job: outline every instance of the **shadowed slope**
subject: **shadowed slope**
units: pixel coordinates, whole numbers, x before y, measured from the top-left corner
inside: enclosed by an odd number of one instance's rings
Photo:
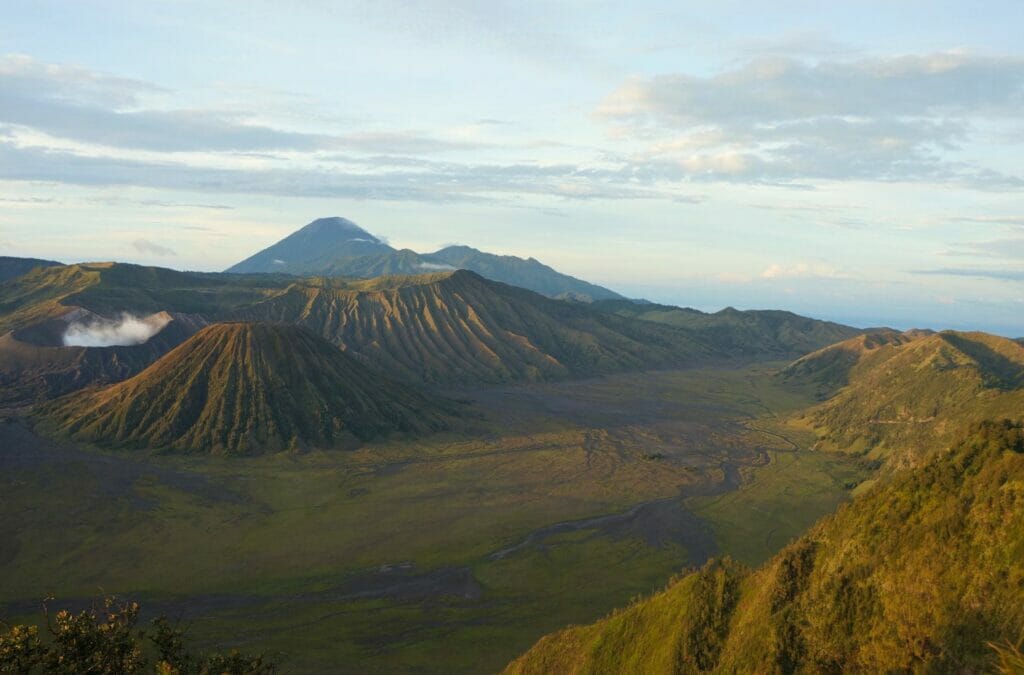
[[[391,431],[422,432],[444,428],[446,416],[441,408],[410,388],[387,381],[318,337],[293,326],[236,323],[210,325],[135,377],[104,389],[76,394],[53,403],[42,415],[60,431],[78,439],[116,446],[141,447],[189,452],[244,453],[281,450],[291,447],[330,447],[369,439]]]
[[[17,405],[47,400],[92,385],[116,382],[138,373],[202,328],[207,322],[199,316],[162,313],[157,315],[169,320],[166,326],[143,343],[129,346],[88,347],[62,345],[62,337],[71,319],[90,314],[82,309],[59,318],[36,324],[29,328],[0,336],[0,405]]]
[[[991,672],[997,656],[987,643],[1017,642],[1024,620],[1024,430],[1007,422],[981,425],[952,452],[928,453],[934,458],[924,467],[899,473],[892,481],[847,504],[753,573],[727,561],[716,561],[669,584],[666,590],[591,625],[567,629],[544,638],[507,668],[508,673],[650,673]]]
[[[64,264],[54,261],[30,258],[22,258],[6,256],[0,256],[0,282],[20,276],[38,267],[50,267],[61,266]]]
[[[1014,341],[984,333],[919,332],[887,333],[861,337],[805,357],[783,371],[783,376],[819,383],[849,382],[831,398],[806,412],[802,418],[818,432],[821,448],[861,454],[899,466],[920,462],[922,449],[950,443],[967,426],[985,419],[1019,415],[1024,408],[1024,346]]]
[[[281,294],[241,311],[240,318],[299,324],[394,374],[407,378],[435,382],[497,382],[513,380],[545,380],[683,365],[714,353],[678,330],[595,311],[585,306],[553,300],[526,290],[486,280],[471,272],[461,271],[414,277],[397,277],[347,283],[329,281],[297,283]]]

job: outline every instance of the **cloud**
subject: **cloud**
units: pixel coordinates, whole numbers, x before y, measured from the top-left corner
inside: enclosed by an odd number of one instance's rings
[[[97,73],[79,67],[47,64],[25,56],[0,57],[0,122],[34,129],[55,137],[116,148],[172,152],[212,151],[216,152],[309,151],[344,148],[383,153],[429,153],[478,148],[482,144],[463,140],[449,140],[414,131],[384,132],[362,132],[339,135],[294,132],[254,123],[251,113],[208,109],[148,109],[144,107],[147,95],[167,92],[161,88],[144,82]]]
[[[140,317],[127,313],[122,313],[119,319],[114,320],[104,319],[69,323],[63,336],[63,346],[97,347],[126,346],[141,344],[160,331],[171,321],[171,317],[165,313],[154,314],[146,317]]]
[[[771,280],[794,279],[846,279],[850,277],[831,266],[824,263],[815,263],[801,262],[788,265],[772,264],[761,273],[761,278]]]
[[[345,135],[334,139],[333,145],[361,151],[403,154],[419,154],[478,149],[485,145],[479,142],[463,140],[448,140],[417,132],[363,132]]]
[[[447,271],[457,269],[454,266],[442,263],[420,262],[417,267],[424,270],[435,271]]]
[[[139,252],[145,254],[150,254],[163,257],[175,256],[176,252],[171,248],[143,239],[137,239],[132,242],[132,246]]]
[[[956,255],[972,255],[997,258],[1004,258],[1024,260],[1024,238],[1005,238],[994,240],[964,243],[953,249],[949,254]]]
[[[681,178],[768,182],[807,179],[900,180],[954,182],[999,189],[1024,187],[1023,179],[952,158],[970,140],[979,121],[997,125],[1017,125],[1024,100],[1024,58],[983,56],[964,52],[946,52],[923,55],[811,61],[771,55],[752,59],[738,67],[709,77],[675,74],[631,79],[602,101],[596,115],[611,124],[615,137],[647,140],[647,148],[636,156],[668,169],[675,166]]]
[[[963,216],[951,218],[949,221],[987,225],[1006,225],[1014,227],[1024,227],[1024,216],[1003,216],[996,215],[992,216]]]
[[[637,173],[632,167],[590,168],[572,164],[479,164],[426,161],[413,168],[352,164],[351,172],[320,168],[256,169],[216,168],[169,161],[160,162],[85,155],[36,147],[21,147],[0,141],[0,180],[53,182],[89,186],[127,185],[198,192],[363,199],[382,201],[414,201],[432,203],[508,203],[529,194],[576,200],[621,199],[673,199],[698,202],[700,197],[655,188],[652,177]]]
[[[1024,281],[1024,270],[1016,269],[957,268],[939,268],[941,269],[919,270],[911,270],[910,274],[921,275],[951,276],[964,277],[970,277],[1008,281]]]

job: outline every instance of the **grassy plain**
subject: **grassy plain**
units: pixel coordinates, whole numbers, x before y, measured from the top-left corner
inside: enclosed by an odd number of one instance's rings
[[[811,393],[789,389],[773,375],[775,364],[743,368],[677,371],[608,377],[585,382],[447,391],[476,413],[464,430],[413,441],[379,441],[356,450],[239,458],[157,456],[142,452],[113,454],[39,439],[21,417],[0,423],[0,614],[9,620],[32,614],[46,594],[81,604],[102,591],[141,599],[145,609],[185,615],[198,646],[236,647],[280,653],[289,672],[484,672],[497,670],[544,634],[571,623],[587,622],[660,586],[683,567],[699,564],[711,553],[726,553],[753,564],[763,559],[844,498],[859,476],[852,460],[805,451],[806,439],[782,429],[775,418],[810,404]]]

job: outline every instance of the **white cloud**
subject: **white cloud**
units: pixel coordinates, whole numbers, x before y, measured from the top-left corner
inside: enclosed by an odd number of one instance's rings
[[[761,273],[761,278],[771,280],[794,279],[849,279],[848,275],[825,263],[800,262],[788,265],[778,264],[772,264]]]
[[[1024,188],[1024,180],[957,158],[958,150],[974,140],[974,131],[981,121],[997,128],[1020,127],[1019,111],[1024,104],[1024,58],[984,56],[955,51],[921,55],[814,61],[775,56],[755,58],[738,67],[707,78],[677,73],[629,80],[602,102],[596,115],[611,124],[612,137],[647,142],[634,160],[679,169],[679,178],[780,182],[807,179],[903,180],[966,183],[977,187]]]
[[[164,257],[175,256],[176,252],[170,248],[145,239],[139,239],[133,240],[132,245],[134,249],[141,253],[154,255]]]

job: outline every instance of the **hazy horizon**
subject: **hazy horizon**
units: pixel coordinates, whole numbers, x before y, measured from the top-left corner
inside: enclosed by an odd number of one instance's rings
[[[0,36],[0,254],[69,261],[114,260],[218,272],[320,216],[342,215],[400,248],[429,251],[457,241],[492,253],[532,256],[563,272],[635,297],[712,311],[724,308],[777,308],[860,326],[980,329],[1014,337],[1024,336],[1024,162],[1022,6],[1017,3],[916,2],[851,4],[784,2],[753,8],[744,3],[645,3],[625,9],[591,3],[338,3],[310,0],[283,8],[273,3],[39,2],[8,7]]]

